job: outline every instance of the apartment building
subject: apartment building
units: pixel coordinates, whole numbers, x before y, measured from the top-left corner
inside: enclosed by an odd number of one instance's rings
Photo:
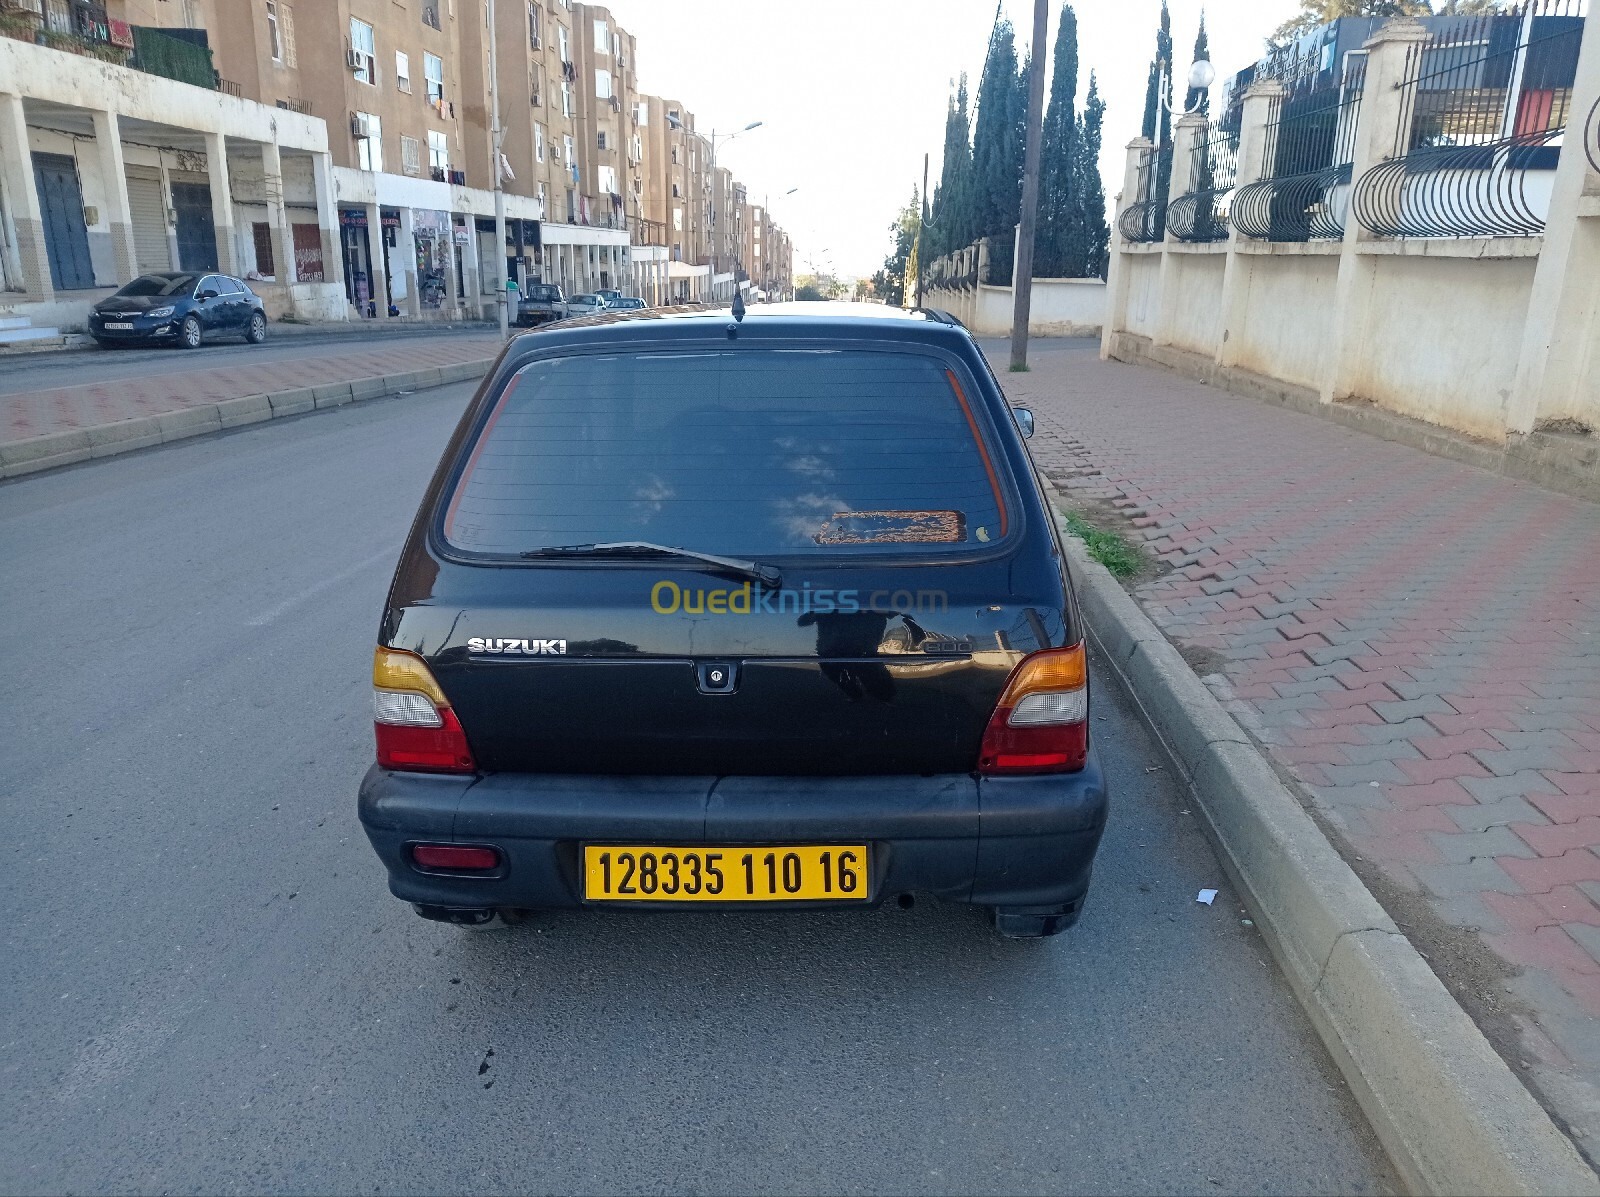
[[[385,313],[429,320],[492,316],[500,270],[519,283],[554,280],[574,292],[612,285],[660,302],[728,296],[750,278],[743,190],[726,170],[711,171],[711,143],[683,103],[638,94],[637,43],[605,7],[568,0],[496,0],[491,38],[488,0],[107,0],[105,8],[75,0],[0,0],[0,289],[0,313],[34,312],[72,328],[107,290],[150,268],[220,269],[251,278],[273,312],[315,319],[381,318]],[[497,59],[503,139],[498,161],[491,148],[490,43]],[[493,244],[496,169],[504,179],[507,233],[503,247]]]

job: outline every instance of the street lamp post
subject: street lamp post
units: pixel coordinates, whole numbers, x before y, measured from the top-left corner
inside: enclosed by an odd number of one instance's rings
[[[710,285],[715,299],[714,291],[717,262],[716,239],[722,235],[717,208],[716,160],[719,136],[714,129],[709,137],[687,127],[681,119],[668,114],[668,122],[671,127],[699,138],[709,146],[710,154],[708,175],[711,194],[710,220],[713,230]],[[720,140],[723,144],[749,131],[761,126],[764,122],[757,120],[732,133],[721,135]]]
[[[502,341],[508,338],[509,324],[506,266],[506,221],[502,166],[503,132],[500,119],[496,33],[495,0],[487,1],[491,120],[492,166],[494,176],[495,250],[494,262],[496,275],[495,292],[499,331]]]

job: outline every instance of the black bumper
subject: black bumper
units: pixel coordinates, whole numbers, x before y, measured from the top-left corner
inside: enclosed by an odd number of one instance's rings
[[[1047,910],[1075,908],[1086,892],[1107,812],[1107,789],[1094,753],[1078,774],[1009,778],[939,777],[650,777],[504,774],[465,779],[369,769],[360,790],[359,815],[368,836],[388,870],[393,895],[418,905],[460,908],[557,908],[583,905],[579,876],[579,846],[583,841],[669,845],[867,842],[871,852],[871,901],[913,892],[978,905]],[[505,864],[494,876],[425,874],[410,862],[408,848],[415,842],[491,845],[501,850]]]

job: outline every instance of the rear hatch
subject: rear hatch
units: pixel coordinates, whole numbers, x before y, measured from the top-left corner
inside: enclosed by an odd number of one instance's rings
[[[1017,484],[975,381],[958,358],[930,350],[721,344],[706,349],[575,353],[536,360],[521,370],[463,448],[461,463],[441,489],[426,548],[417,544],[397,578],[390,644],[423,653],[460,718],[480,767],[492,771],[724,774],[957,773],[974,769],[985,727],[1010,671],[1024,653],[1068,643],[1062,583],[1049,538]],[[729,569],[642,549],[575,549],[564,557],[525,557],[557,547],[645,543],[742,559],[782,573],[777,587]]]

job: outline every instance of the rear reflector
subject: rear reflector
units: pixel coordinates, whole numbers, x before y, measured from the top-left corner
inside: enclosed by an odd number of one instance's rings
[[[385,769],[420,772],[473,773],[477,768],[461,725],[423,658],[400,650],[378,648],[374,658],[374,713],[378,764]]]
[[[498,868],[500,863],[500,854],[497,849],[490,847],[447,845],[428,845],[418,844],[411,847],[412,860],[419,866],[425,868],[461,870],[492,870]]]
[[[1042,651],[1025,658],[1012,674],[986,729],[980,754],[979,772],[986,775],[1074,772],[1085,768],[1088,748],[1088,700],[1086,655],[1082,644],[1065,649]]]

